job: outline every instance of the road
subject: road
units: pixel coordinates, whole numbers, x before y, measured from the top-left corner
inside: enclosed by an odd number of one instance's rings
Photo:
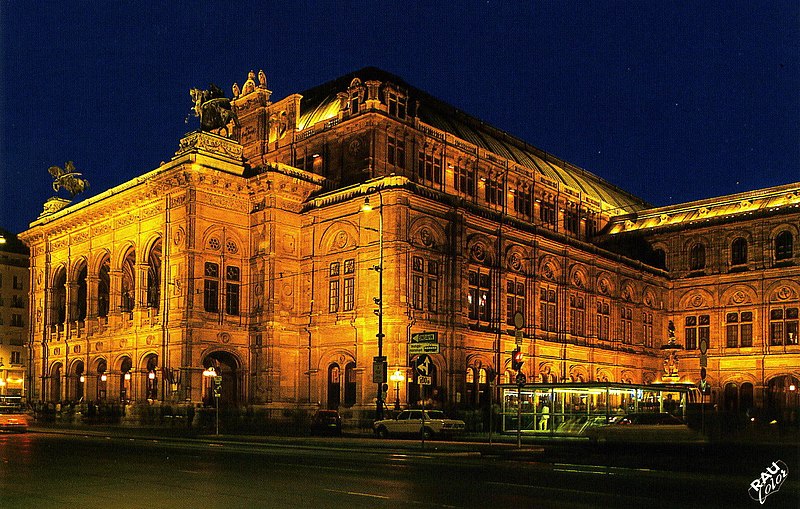
[[[33,433],[0,435],[0,508],[143,508],[363,508],[576,507],[759,507],[748,495],[749,482],[770,463],[745,468],[741,457],[731,458],[730,469],[719,458],[692,470],[690,457],[676,457],[660,461],[665,465],[680,463],[684,468],[663,469],[630,450],[601,451],[585,454],[579,449],[548,450],[543,453],[515,454],[511,449],[481,449],[482,454],[463,448],[431,443],[424,450],[407,441],[379,442],[374,439],[353,440],[332,438],[304,446],[296,441],[257,443],[217,440],[212,437],[194,440],[141,438],[112,435]],[[795,453],[787,480],[778,492],[767,498],[763,507],[800,507],[800,469],[796,469]],[[636,456],[643,458],[644,469],[628,463]]]

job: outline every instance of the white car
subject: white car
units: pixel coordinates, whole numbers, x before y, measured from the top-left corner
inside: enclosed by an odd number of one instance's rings
[[[414,435],[429,438],[434,436],[449,435],[463,432],[465,428],[464,420],[448,419],[441,410],[425,410],[424,423],[423,425],[423,410],[404,410],[394,419],[386,419],[374,422],[373,428],[376,435],[383,438],[400,435]]]

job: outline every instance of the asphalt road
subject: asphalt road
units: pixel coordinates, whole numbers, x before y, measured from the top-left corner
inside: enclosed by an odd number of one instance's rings
[[[338,439],[316,440],[308,447],[293,440],[258,443],[218,440],[213,437],[191,440],[75,434],[32,433],[0,436],[0,508],[252,508],[374,508],[379,507],[404,508],[495,507],[499,508],[560,507],[760,507],[748,494],[749,482],[769,465],[759,465],[776,454],[773,450],[758,458],[743,459],[740,454],[714,452],[715,460],[692,463],[702,451],[675,450],[672,458],[668,448],[643,453],[630,448],[594,451],[572,448],[516,453],[511,447],[490,449],[430,442],[424,450],[410,441],[380,442],[374,439]],[[796,456],[790,462],[787,480],[778,491],[768,497],[762,507],[800,507],[800,468],[795,469]],[[665,456],[654,463],[654,455]]]

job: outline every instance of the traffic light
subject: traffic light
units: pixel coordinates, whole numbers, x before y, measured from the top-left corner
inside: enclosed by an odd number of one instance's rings
[[[512,369],[516,371],[520,371],[524,362],[523,359],[523,354],[519,348],[516,348],[512,353],[511,362],[512,360]]]

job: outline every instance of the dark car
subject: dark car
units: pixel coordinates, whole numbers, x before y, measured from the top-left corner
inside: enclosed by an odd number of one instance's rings
[[[313,434],[326,434],[341,435],[342,431],[341,417],[336,410],[318,410],[314,415],[311,422],[311,429]]]

